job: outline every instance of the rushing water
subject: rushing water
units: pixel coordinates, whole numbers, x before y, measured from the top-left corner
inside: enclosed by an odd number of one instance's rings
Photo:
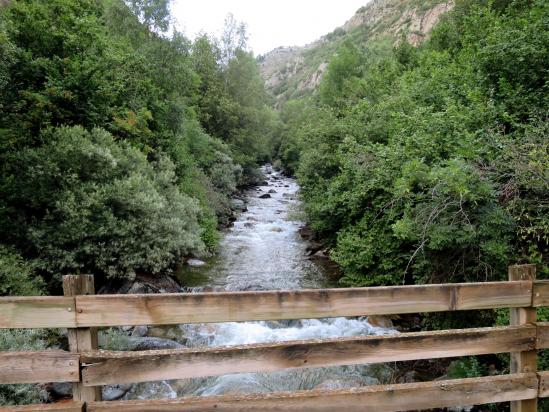
[[[254,290],[319,288],[333,286],[329,272],[322,263],[307,256],[307,242],[297,233],[304,222],[298,220],[299,201],[297,197],[298,186],[296,182],[265,166],[263,170],[267,178],[268,186],[261,186],[247,194],[247,209],[227,232],[221,242],[219,255],[199,267],[187,267],[179,272],[178,276],[184,284],[193,286],[195,290]],[[293,370],[273,373],[238,374],[200,379],[150,383],[135,385],[124,399],[146,399],[194,395],[213,395],[231,393],[250,393],[304,389],[353,387],[377,383],[368,365],[359,366],[337,367]],[[180,325],[171,329],[168,335],[189,347],[234,345],[304,339],[314,339],[389,333],[389,330],[371,326],[365,318],[334,318],[287,321],[237,322],[200,325]],[[260,198],[268,193],[270,197]]]

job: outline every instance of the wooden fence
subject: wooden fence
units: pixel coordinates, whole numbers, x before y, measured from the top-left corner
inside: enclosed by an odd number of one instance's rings
[[[94,295],[93,276],[64,276],[64,297],[0,297],[0,328],[68,328],[70,351],[0,352],[0,384],[21,383],[73,382],[74,402],[6,408],[0,411],[237,411],[402,411],[511,401],[513,412],[537,411],[537,398],[549,397],[549,371],[538,372],[536,366],[537,349],[549,348],[549,323],[536,323],[536,308],[549,304],[549,281],[536,281],[534,264],[509,267],[509,281],[503,282],[339,289],[144,295]],[[470,310],[510,307],[510,326],[394,334],[383,336],[367,336],[190,349],[114,352],[97,349],[97,327],[238,321],[314,318]],[[190,397],[166,400],[101,402],[100,385],[189,378],[248,372],[267,372],[288,369],[360,364],[487,354],[511,353],[510,373],[506,375],[416,383],[371,386],[337,390],[315,390],[267,394]]]

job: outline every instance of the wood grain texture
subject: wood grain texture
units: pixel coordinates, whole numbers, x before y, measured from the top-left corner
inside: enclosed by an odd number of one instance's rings
[[[42,297],[0,297],[0,328],[63,328],[76,326],[75,307],[75,298],[51,296],[44,296]]]
[[[85,405],[81,402],[77,402],[71,401],[69,402],[61,402],[53,404],[37,404],[21,406],[4,407],[0,407],[0,412],[40,412],[44,411],[59,412],[82,412]]]
[[[87,351],[97,350],[98,346],[98,334],[96,328],[79,328],[68,329],[68,336],[70,351],[76,353]],[[65,296],[88,295],[93,295],[95,292],[94,279],[93,275],[67,275],[63,277],[63,290]],[[72,389],[73,397],[74,401],[101,401],[101,387],[86,387],[80,382],[75,382]]]
[[[530,350],[535,347],[536,327],[531,325],[516,327],[485,328],[400,334],[385,336],[373,336],[319,340],[310,340],[213,348],[127,352],[115,352],[103,351],[82,354],[81,361],[85,365],[82,370],[82,379],[85,385],[102,385],[223,375],[233,373],[268,372],[286,369],[374,363],[497,353]]]
[[[68,352],[53,350],[47,351],[23,352],[0,352],[0,384],[63,382],[78,382],[80,378],[79,369],[79,356]]]
[[[537,350],[516,351],[509,349],[510,353],[510,373],[528,373],[537,371]],[[510,308],[510,325],[517,325],[534,324],[537,319],[537,313],[536,308],[532,307],[533,297],[532,302],[524,307],[520,308]],[[534,294],[534,287],[533,283],[536,277],[536,265],[529,264],[527,265],[517,265],[509,266],[508,275],[510,281],[528,281],[532,283],[533,296]],[[511,401],[510,406],[511,412],[537,412],[537,399],[528,399],[530,400]]]
[[[376,412],[401,411],[489,403],[533,398],[537,396],[538,380],[536,374],[517,374],[499,376],[407,384],[373,386],[342,390],[319,390],[251,395],[182,398],[171,400],[143,401],[93,402],[86,407],[88,412],[116,411],[125,412],[182,411],[190,412],[225,411],[253,412],[294,411],[331,412],[335,411],[356,412]]]
[[[82,412],[84,409],[84,405],[82,402],[70,401],[68,402],[60,402],[53,404],[37,404],[20,406],[4,407],[0,407],[0,412],[40,412],[44,411],[59,412]]]
[[[549,306],[549,280],[538,280],[534,282],[533,303],[532,305],[535,307]]]
[[[150,325],[262,320],[315,318],[428,312],[528,306],[531,302],[532,282],[494,282],[492,283],[458,284],[336,289],[279,291],[232,292],[201,293],[187,294],[80,296],[76,297],[77,315],[77,324],[82,327],[95,326]]]
[[[539,392],[538,397],[542,398],[549,397],[549,371],[541,371],[543,372],[538,372],[539,384]]]
[[[548,349],[549,347],[549,322],[538,322],[536,323],[537,329],[537,339],[536,348],[539,349]]]

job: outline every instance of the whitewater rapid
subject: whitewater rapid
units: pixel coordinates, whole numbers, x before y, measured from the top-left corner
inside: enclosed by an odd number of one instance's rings
[[[320,288],[334,286],[334,282],[322,262],[307,255],[307,243],[298,233],[303,224],[299,215],[298,184],[292,179],[284,176],[266,165],[263,169],[267,184],[247,192],[246,207],[230,229],[225,233],[220,245],[220,253],[200,267],[187,267],[178,274],[179,279],[195,291],[212,290],[221,291]],[[232,393],[259,393],[300,389],[354,387],[380,383],[368,365],[302,369],[270,373],[247,373],[197,379],[136,384],[123,399],[147,399],[170,398],[192,395],[202,396]],[[375,327],[369,324],[366,318],[340,318],[281,321],[236,322],[190,325],[179,325],[172,327],[172,335],[187,347],[224,346],[309,339],[321,339],[394,333],[392,330]]]

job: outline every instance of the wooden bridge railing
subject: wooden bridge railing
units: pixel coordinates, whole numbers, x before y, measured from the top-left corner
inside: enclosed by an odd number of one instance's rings
[[[64,278],[65,297],[0,297],[0,328],[69,328],[70,351],[0,352],[0,384],[13,383],[74,382],[74,402],[49,405],[32,405],[9,410],[30,411],[104,411],[254,411],[264,409],[270,411],[401,411],[510,401],[514,412],[537,411],[537,398],[549,397],[549,372],[536,372],[536,350],[549,348],[549,323],[536,323],[536,307],[549,305],[549,281],[535,281],[535,265],[510,266],[509,281],[503,282],[341,289],[146,295],[93,295],[93,276],[68,276]],[[484,309],[511,308],[510,326],[299,341],[192,349],[119,352],[97,350],[97,327],[129,325],[165,325],[169,324],[358,316]],[[508,375],[417,383],[373,386],[341,390],[315,390],[267,394],[194,397],[166,400],[100,402],[100,385],[188,378],[250,372],[266,372],[286,369],[320,367],[488,354],[511,353],[511,369]]]

